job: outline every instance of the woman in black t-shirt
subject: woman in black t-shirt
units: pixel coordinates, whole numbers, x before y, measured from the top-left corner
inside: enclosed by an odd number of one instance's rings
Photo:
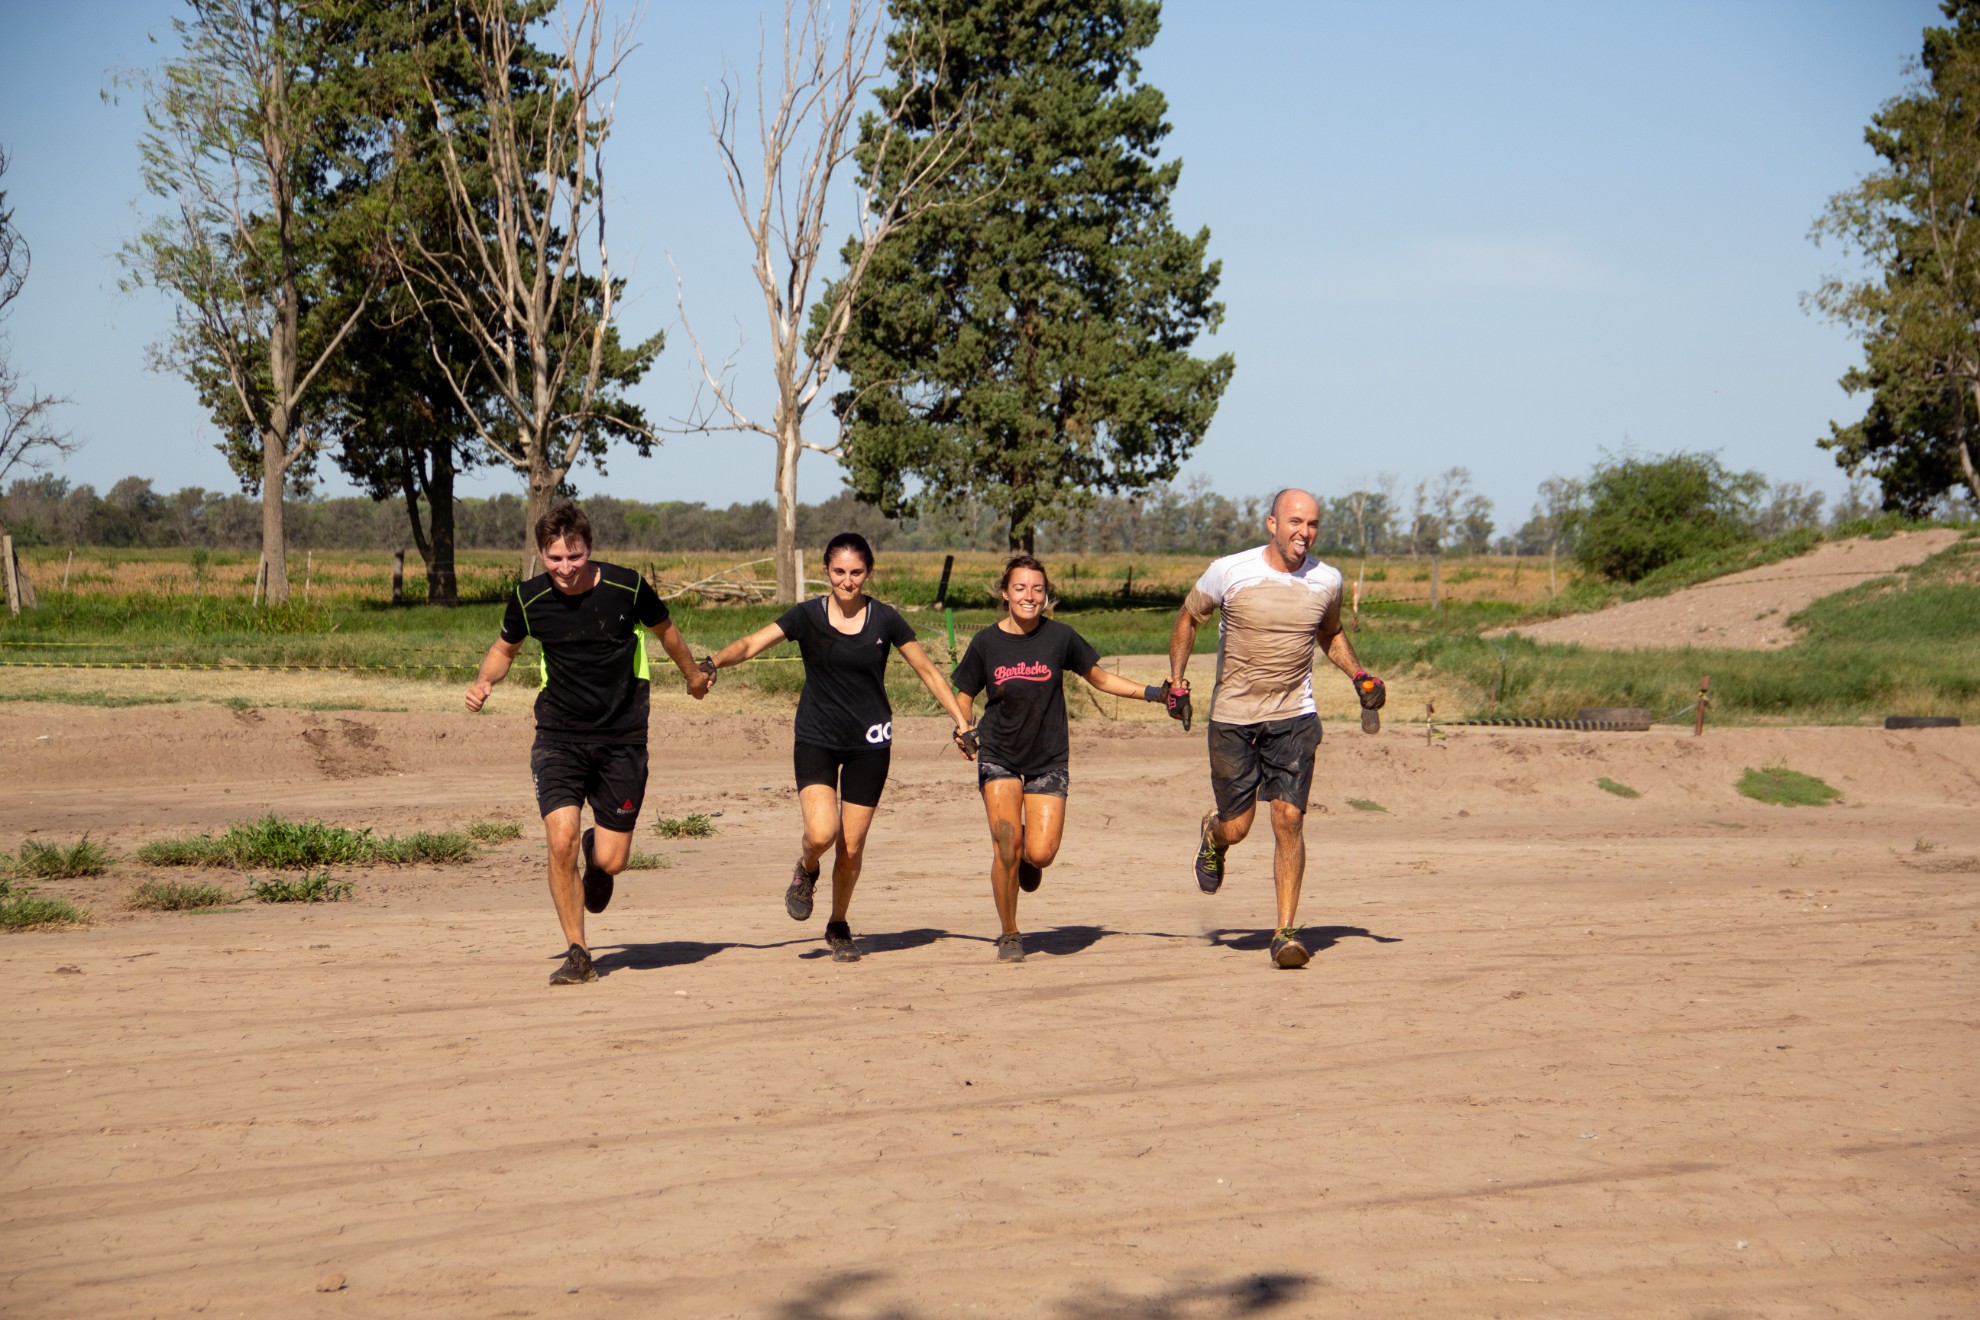
[[[862,865],[865,839],[889,772],[893,717],[883,682],[889,649],[896,649],[956,723],[959,735],[969,721],[900,613],[863,591],[874,562],[870,545],[857,533],[841,533],[828,544],[824,555],[830,593],[792,606],[775,622],[727,646],[703,664],[710,672],[738,664],[785,640],[798,643],[806,679],[796,714],[793,760],[803,820],[800,856],[784,896],[787,913],[800,922],[811,916],[821,857],[835,850],[831,914],[825,936],[835,961],[855,961],[861,956],[849,929],[848,908]]]
[[[1010,558],[998,586],[1006,605],[1006,617],[975,635],[952,674],[966,723],[976,694],[987,692],[983,714],[973,730],[956,735],[966,755],[974,752],[993,845],[991,888],[1003,931],[995,946],[1001,961],[1023,961],[1024,951],[1016,920],[1018,890],[1036,891],[1061,842],[1068,788],[1069,735],[1062,675],[1075,673],[1100,692],[1158,702],[1166,700],[1162,686],[1147,687],[1100,668],[1098,652],[1072,628],[1044,615],[1052,591],[1043,564],[1027,554]]]

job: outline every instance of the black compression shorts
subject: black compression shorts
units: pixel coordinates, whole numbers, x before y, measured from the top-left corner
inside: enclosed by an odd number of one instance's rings
[[[891,754],[891,745],[840,751],[797,740],[792,748],[795,776],[798,789],[816,785],[827,785],[836,790],[842,803],[872,808],[877,807],[889,773]]]
[[[571,744],[539,740],[532,746],[531,769],[540,814],[547,816],[557,809],[589,802],[597,826],[617,832],[633,831],[644,796],[648,769],[648,748],[641,746]]]

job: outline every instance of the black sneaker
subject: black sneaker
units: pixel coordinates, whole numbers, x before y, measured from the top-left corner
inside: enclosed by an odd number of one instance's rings
[[[593,960],[586,949],[573,943],[568,949],[565,961],[549,978],[550,985],[561,985],[585,983],[597,980],[598,976]]]
[[[794,868],[793,875],[785,894],[785,904],[788,915],[793,919],[800,921],[807,920],[812,913],[814,905],[814,892],[819,876],[819,870],[805,871],[800,861]]]
[[[1020,859],[1017,869],[1017,878],[1020,888],[1025,892],[1036,892],[1042,881],[1042,869],[1028,862]]]
[[[996,955],[1000,962],[1023,962],[1026,956],[1020,933],[1014,931],[1001,934],[995,942]]]
[[[1203,819],[1200,829],[1199,849],[1194,861],[1194,875],[1201,891],[1206,894],[1217,894],[1223,881],[1223,870],[1226,847],[1215,843],[1212,831],[1215,819],[1214,813],[1208,813]]]
[[[592,859],[594,836],[594,829],[586,828],[581,837],[581,852],[584,865],[583,878],[584,904],[588,912],[595,914],[605,911],[613,896],[615,884],[614,876],[596,866]]]
[[[863,956],[851,934],[848,921],[828,921],[825,930],[825,939],[831,951],[832,960],[836,962],[856,962]]]
[[[1278,930],[1271,941],[1270,954],[1276,966],[1283,969],[1295,969],[1303,966],[1309,961],[1310,955],[1301,938],[1301,933],[1298,928],[1288,926]]]

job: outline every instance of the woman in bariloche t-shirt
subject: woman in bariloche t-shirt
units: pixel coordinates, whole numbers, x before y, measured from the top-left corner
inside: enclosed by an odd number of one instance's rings
[[[831,912],[825,935],[835,961],[856,961],[861,955],[848,926],[849,903],[862,868],[864,842],[888,775],[893,728],[884,679],[889,649],[897,649],[962,732],[969,720],[901,614],[863,591],[873,566],[873,552],[864,537],[848,531],[832,538],[823,556],[830,589],[827,596],[797,603],[775,622],[727,646],[703,664],[713,670],[739,664],[786,640],[798,643],[806,677],[796,714],[793,758],[803,822],[800,856],[784,895],[787,914],[800,922],[811,916],[821,857],[835,850]]]
[[[961,717],[966,724],[977,694],[986,693],[983,713],[973,732],[956,735],[967,755],[974,741],[978,776],[992,839],[991,888],[1003,931],[995,945],[999,961],[1022,961],[1025,955],[1016,920],[1018,891],[1036,891],[1061,842],[1068,789],[1069,733],[1062,675],[1075,673],[1101,692],[1159,702],[1166,700],[1161,686],[1147,687],[1100,668],[1098,652],[1070,626],[1044,617],[1052,590],[1043,564],[1027,554],[1010,558],[998,586],[1007,608],[1004,618],[975,634],[951,677],[961,694]]]

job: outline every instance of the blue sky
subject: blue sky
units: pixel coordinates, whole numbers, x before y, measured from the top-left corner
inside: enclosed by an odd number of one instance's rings
[[[1393,472],[1401,485],[1463,464],[1509,526],[1524,518],[1543,477],[1585,473],[1604,450],[1717,450],[1728,465],[1838,492],[1844,479],[1815,440],[1863,410],[1834,384],[1857,354],[1843,331],[1802,314],[1797,298],[1843,257],[1805,238],[1826,199],[1873,167],[1861,128],[1900,87],[1924,26],[1940,19],[1934,0],[1720,0],[1716,3],[1300,3],[1170,0],[1143,76],[1167,95],[1183,174],[1173,209],[1183,227],[1209,226],[1223,273],[1224,328],[1199,351],[1235,353],[1238,370],[1208,437],[1183,470],[1234,496],[1300,483],[1333,494]],[[65,418],[86,445],[60,471],[101,488],[134,473],[164,488],[235,486],[187,384],[146,369],[146,348],[169,327],[170,310],[156,294],[121,295],[115,253],[155,203],[141,194],[135,145],[142,118],[136,98],[102,99],[116,68],[154,63],[177,7],[165,0],[0,1],[0,138],[14,159],[2,187],[34,252],[33,274],[7,325],[16,362],[39,388],[75,399]],[[615,258],[631,271],[627,331],[670,330],[668,350],[634,396],[657,419],[686,413],[697,373],[675,314],[673,262],[704,343],[738,351],[745,396],[763,399],[768,350],[745,244],[707,136],[703,94],[728,61],[753,69],[759,10],[737,0],[722,5],[654,3],[644,9],[609,154]],[[607,481],[579,471],[580,490],[720,504],[770,495],[773,456],[765,439],[723,435],[672,438],[650,460],[619,456]],[[823,499],[840,485],[830,459],[806,455],[800,494]],[[491,472],[462,491],[491,495],[516,483]]]

